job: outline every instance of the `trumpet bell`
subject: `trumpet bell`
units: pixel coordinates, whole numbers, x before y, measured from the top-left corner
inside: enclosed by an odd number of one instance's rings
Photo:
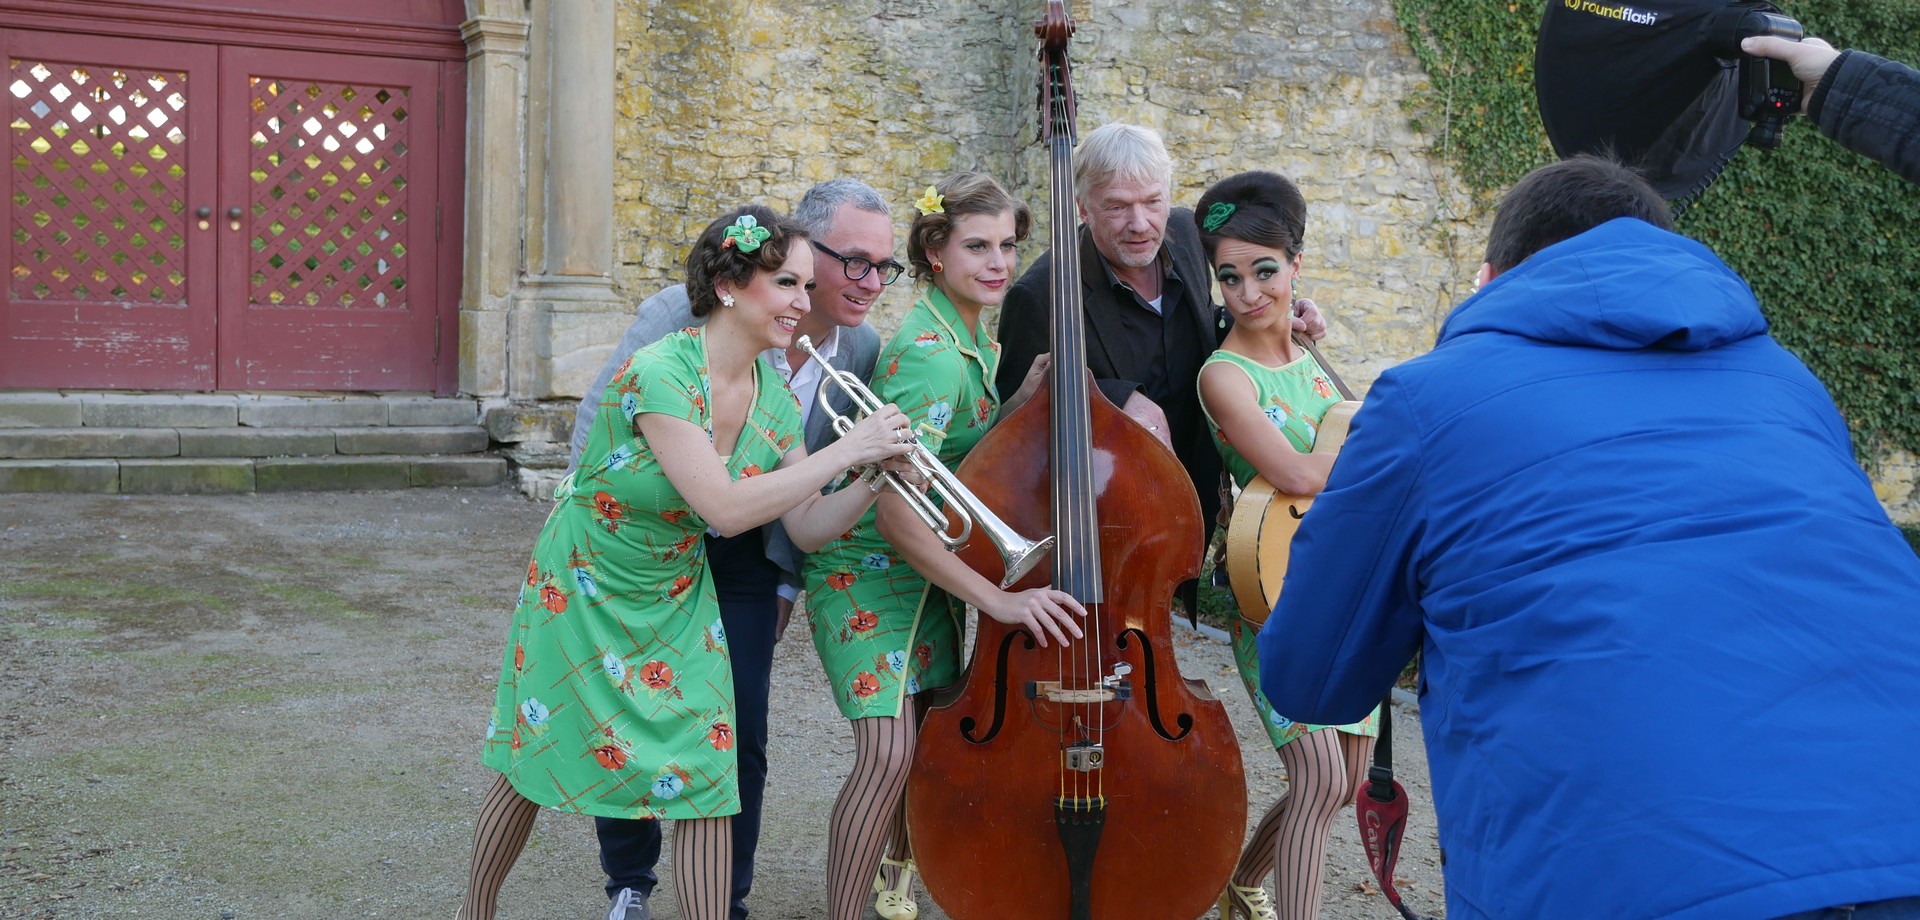
[[[1006,572],[1000,583],[1002,590],[1007,589],[1026,575],[1044,559],[1052,549],[1055,539],[1052,535],[1037,541],[1026,540],[1009,530],[1021,543],[1015,546],[1002,547],[996,542],[1006,566]]]

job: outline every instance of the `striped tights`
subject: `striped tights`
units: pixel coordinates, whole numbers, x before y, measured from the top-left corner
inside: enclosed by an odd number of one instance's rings
[[[475,830],[468,887],[456,920],[495,920],[499,892],[506,877],[524,849],[540,807],[517,792],[503,774],[498,774],[487,792]],[[729,911],[732,862],[732,817],[675,820],[673,828],[673,879],[681,917],[690,920],[726,920]]]
[[[1278,750],[1288,775],[1288,789],[1261,818],[1234,874],[1233,884],[1249,887],[1262,886],[1269,871],[1275,873],[1275,903],[1280,920],[1318,920],[1328,837],[1334,818],[1357,794],[1371,759],[1374,739],[1326,728],[1303,735]]]
[[[856,762],[834,805],[829,832],[829,857],[828,876],[830,920],[862,920],[873,897],[873,885],[883,853],[891,837],[896,859],[907,856],[903,809],[904,789],[917,737],[917,720],[891,717],[872,717],[852,720]]]

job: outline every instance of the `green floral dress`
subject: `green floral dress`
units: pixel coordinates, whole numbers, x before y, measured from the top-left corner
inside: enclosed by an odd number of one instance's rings
[[[1342,399],[1311,353],[1276,369],[1230,352],[1219,349],[1202,366],[1203,373],[1208,365],[1223,363],[1241,369],[1252,382],[1265,415],[1298,452],[1311,452],[1320,423],[1330,407]],[[1278,749],[1306,733],[1331,726],[1295,722],[1272,709],[1260,688],[1257,637],[1258,630],[1241,617],[1232,618],[1232,646],[1243,683],[1263,720],[1272,744]],[[1237,485],[1243,487],[1257,474],[1251,464],[1234,449],[1209,412],[1207,418],[1214,442]],[[1364,736],[1377,736],[1378,707],[1363,720],[1349,725],[1337,726],[1341,731]]]
[[[875,510],[870,510],[850,531],[807,558],[804,571],[811,633],[838,707],[848,719],[900,715],[906,695],[947,686],[959,678],[964,604],[929,584],[904,561],[875,530]],[[948,299],[937,288],[927,287],[914,304],[897,333],[880,352],[870,386],[882,401],[893,403],[908,416],[921,441],[951,469],[961,461],[995,421],[1000,402],[992,386],[1000,353],[983,324],[971,334]]]
[[[708,525],[677,493],[631,420],[643,412],[687,419],[712,433],[705,339],[698,328],[666,336],[632,356],[603,393],[602,408],[576,471],[561,483],[553,508],[535,545],[513,618],[483,755],[484,764],[504,774],[524,797],[551,808],[600,816],[690,818],[738,813],[732,677],[725,634],[701,539]],[[756,396],[727,468],[735,479],[773,469],[802,436],[799,406],[777,373],[761,359],[756,362]]]

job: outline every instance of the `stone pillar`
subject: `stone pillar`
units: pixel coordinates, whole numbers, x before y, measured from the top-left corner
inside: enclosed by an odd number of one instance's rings
[[[539,0],[533,6],[532,61],[528,99],[530,134],[527,169],[526,271],[508,317],[508,396],[514,400],[575,398],[599,366],[575,367],[564,359],[604,337],[610,316],[626,313],[613,285],[613,92],[615,17],[614,0]]]
[[[529,22],[513,16],[515,4],[499,4],[499,14],[470,1],[471,17],[461,28],[468,47],[465,234],[459,336],[459,391],[476,396],[504,396],[508,389],[508,320],[521,268],[527,133],[526,94]]]

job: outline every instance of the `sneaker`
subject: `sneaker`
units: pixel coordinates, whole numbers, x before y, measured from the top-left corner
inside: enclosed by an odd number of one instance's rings
[[[651,916],[647,901],[647,895],[630,888],[623,888],[613,899],[605,920],[650,920]]]

